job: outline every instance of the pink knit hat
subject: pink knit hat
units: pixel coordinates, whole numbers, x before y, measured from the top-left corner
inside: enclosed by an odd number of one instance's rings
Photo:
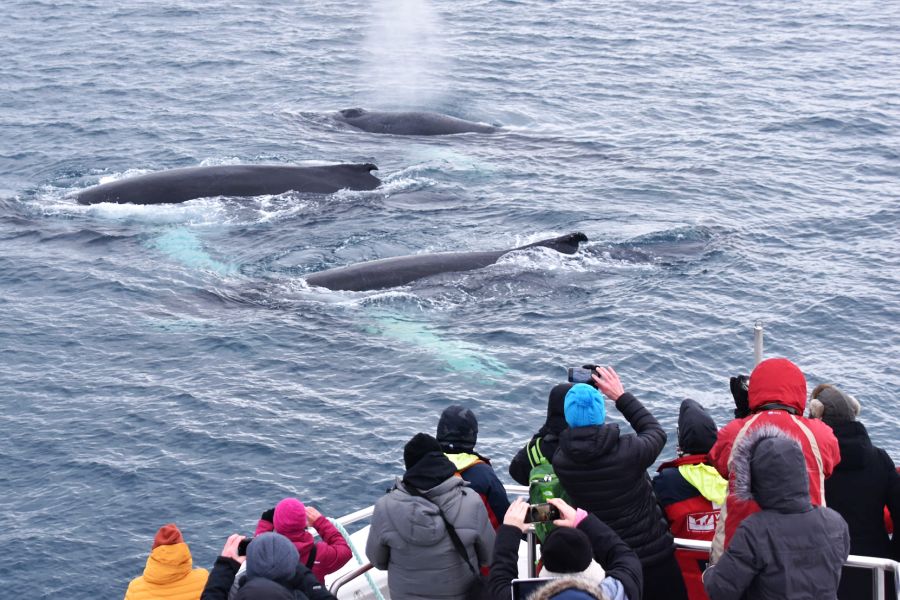
[[[273,523],[276,532],[289,537],[296,536],[305,532],[307,525],[307,516],[304,504],[296,498],[285,498],[276,505],[274,513]]]

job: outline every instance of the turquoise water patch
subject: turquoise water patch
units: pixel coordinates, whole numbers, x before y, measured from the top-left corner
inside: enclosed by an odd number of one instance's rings
[[[150,243],[151,247],[169,256],[183,265],[192,269],[210,271],[224,277],[238,274],[238,265],[227,263],[215,259],[204,249],[202,241],[196,233],[185,227],[175,227],[166,230],[158,236],[152,239]]]
[[[495,378],[499,381],[507,375],[509,368],[501,361],[484,353],[477,345],[459,340],[448,339],[435,333],[427,324],[396,315],[383,314],[374,317],[374,325],[366,328],[367,333],[379,334],[390,339],[396,340],[424,352],[445,363],[450,370],[469,373],[475,373],[490,378]]]

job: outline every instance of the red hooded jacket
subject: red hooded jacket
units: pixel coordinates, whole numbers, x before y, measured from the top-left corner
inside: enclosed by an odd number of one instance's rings
[[[796,365],[784,358],[763,360],[752,372],[748,392],[751,415],[731,422],[719,431],[717,441],[709,453],[710,460],[723,477],[729,479],[729,493],[722,511],[713,544],[713,560],[717,559],[728,546],[735,531],[743,519],[761,509],[755,502],[739,500],[734,494],[734,471],[730,468],[733,446],[749,432],[765,424],[773,425],[784,431],[799,442],[805,456],[812,504],[818,506],[824,505],[824,479],[830,476],[834,468],[840,461],[839,445],[830,427],[818,419],[808,419],[803,417],[807,397],[805,377]]]

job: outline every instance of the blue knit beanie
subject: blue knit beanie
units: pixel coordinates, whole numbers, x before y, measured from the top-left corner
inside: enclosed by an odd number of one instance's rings
[[[565,418],[570,427],[580,427],[603,424],[605,420],[605,406],[604,401],[598,390],[588,384],[580,383],[573,386],[566,394],[564,406]]]

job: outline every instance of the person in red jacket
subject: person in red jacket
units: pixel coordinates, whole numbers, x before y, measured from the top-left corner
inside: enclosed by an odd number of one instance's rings
[[[721,506],[725,501],[728,483],[709,462],[708,452],[717,440],[717,428],[712,418],[700,404],[690,399],[685,399],[680,405],[677,435],[678,439],[677,458],[662,464],[652,482],[655,493],[666,515],[671,531],[675,537],[708,541],[712,541]],[[685,582],[689,600],[708,600],[702,580],[702,572],[708,565],[708,553],[696,550],[678,549],[675,554]]]
[[[806,461],[811,502],[815,506],[823,506],[825,502],[824,481],[840,461],[839,445],[830,427],[818,420],[803,418],[807,395],[805,376],[795,364],[784,358],[774,358],[760,362],[751,374],[746,396],[741,395],[741,387],[732,379],[732,389],[738,409],[735,413],[736,418],[718,432],[717,441],[709,453],[710,460],[722,476],[729,480],[729,492],[721,512],[712,546],[711,559],[715,563],[728,546],[738,526],[744,518],[761,510],[754,500],[740,500],[734,493],[735,473],[731,466],[733,449],[749,432],[764,425],[772,425],[782,430],[799,443]]]
[[[304,563],[320,581],[324,583],[325,576],[336,571],[346,564],[352,556],[352,552],[343,536],[334,525],[315,508],[306,506],[297,498],[284,498],[275,508],[267,510],[262,516],[258,523],[254,536],[273,531],[287,537],[299,551],[300,562]],[[314,542],[312,534],[307,531],[308,524],[313,526],[321,538],[320,542]]]
[[[678,457],[662,464],[653,480],[654,491],[666,514],[672,532],[675,537],[711,541],[719,515],[719,508],[724,502],[727,492],[727,483],[709,463],[708,453],[717,440],[717,429],[714,421],[700,404],[690,399],[685,399],[680,406],[678,426]]]

